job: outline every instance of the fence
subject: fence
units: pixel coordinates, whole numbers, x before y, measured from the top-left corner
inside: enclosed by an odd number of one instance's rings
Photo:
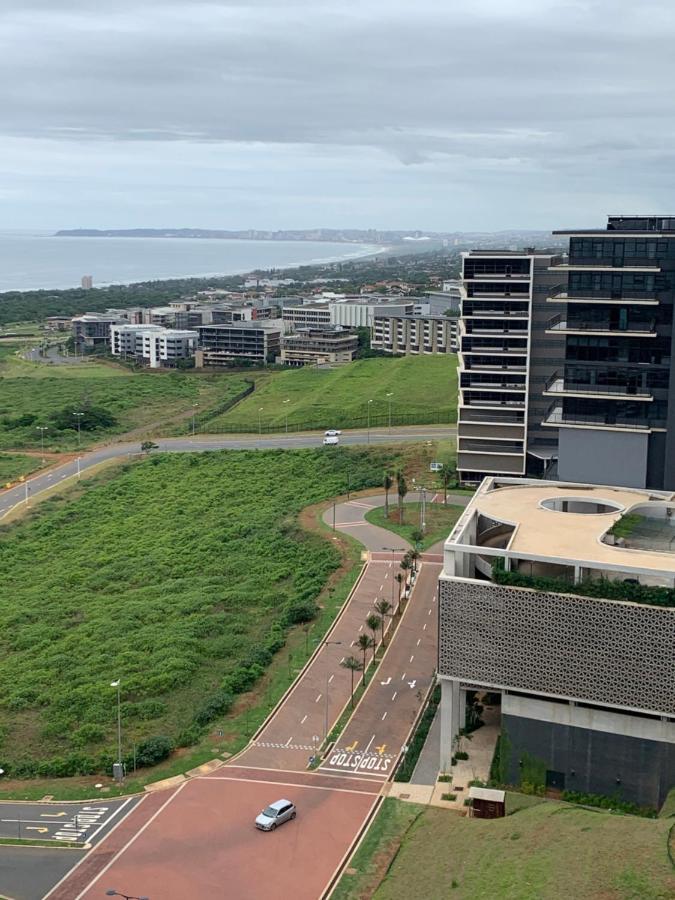
[[[259,434],[292,433],[306,431],[320,431],[330,429],[349,429],[386,428],[390,426],[413,425],[454,424],[456,420],[456,407],[417,410],[406,413],[392,413],[391,417],[387,414],[353,417],[335,412],[322,411],[313,418],[297,422],[276,419],[272,422],[265,422],[263,418],[258,421],[219,423],[214,433],[255,433]],[[206,417],[197,422],[197,430],[209,430],[201,427]],[[228,409],[242,398],[232,399],[226,407]],[[252,388],[241,396],[247,396],[254,389]],[[221,413],[207,416],[210,420]]]
[[[255,382],[244,379],[247,383],[247,387],[230,399],[206,411],[194,419],[194,432],[200,432],[205,430],[203,426],[213,419],[223,414],[251,394],[255,389]],[[185,429],[190,434],[193,430],[193,420],[190,419]],[[219,427],[218,431],[222,430]]]

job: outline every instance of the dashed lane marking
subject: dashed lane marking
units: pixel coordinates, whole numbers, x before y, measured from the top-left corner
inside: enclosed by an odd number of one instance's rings
[[[306,713],[305,715],[301,721],[300,725],[301,724],[304,724],[308,716]]]
[[[329,685],[332,681],[334,677],[334,673],[333,675],[332,673],[328,680]]]
[[[315,700],[315,703],[320,701],[322,694],[320,693],[319,693]]]
[[[392,696],[392,701],[394,701],[397,695],[397,691],[396,690]]]
[[[385,711],[382,716],[381,719],[383,722],[387,715],[387,711]]]
[[[404,681],[406,677],[406,674],[405,671],[401,677],[401,680]]]
[[[427,626],[427,624],[426,622],[423,626],[423,630],[426,630]]]
[[[419,646],[421,642],[421,638],[420,637],[417,641],[417,646]]]
[[[410,660],[410,662],[411,664],[414,659],[414,655],[411,655]]]

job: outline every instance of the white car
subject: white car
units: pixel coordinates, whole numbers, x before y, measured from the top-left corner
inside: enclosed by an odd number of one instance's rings
[[[290,800],[282,799],[271,804],[262,811],[255,819],[255,825],[259,830],[270,831],[287,821],[295,819],[296,815],[296,807]]]
[[[333,434],[331,435],[327,434],[323,439],[323,445],[339,445],[339,438],[337,434]]]
[[[326,437],[334,437],[342,435],[340,430],[328,430],[324,433]]]

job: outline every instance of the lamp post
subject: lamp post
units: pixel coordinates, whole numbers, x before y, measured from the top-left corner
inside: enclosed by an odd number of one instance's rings
[[[391,601],[392,609],[394,609],[394,580],[395,582],[394,573],[394,553],[403,551],[404,553],[404,548],[395,548],[385,547],[384,550],[386,551],[390,551],[392,555],[391,562]]]
[[[121,738],[121,679],[118,678],[117,680],[110,683],[110,686],[117,689],[117,737],[118,749],[117,758],[116,779],[120,784],[122,780],[122,761]]]
[[[77,463],[77,475],[78,481],[81,477],[81,457],[78,457],[76,461]]]
[[[193,403],[192,424],[192,435],[194,439],[196,428],[196,410],[199,405],[198,403]]]
[[[263,410],[261,406],[258,410],[259,430],[259,434],[262,434],[262,423],[261,414]]]
[[[48,428],[48,426],[37,426],[36,430],[40,431],[41,435],[41,446],[42,464],[44,465],[45,461],[44,454],[44,433]]]
[[[287,399],[283,401],[285,416],[285,429],[286,435],[288,432],[288,410],[286,404],[290,403],[290,399]]]
[[[150,900],[150,898],[143,896],[138,897],[134,895],[127,895],[123,893],[119,892],[114,889],[108,889],[106,892],[106,896],[116,896],[122,898],[125,900]]]
[[[83,412],[73,412],[73,416],[75,416],[77,420],[78,438],[78,449],[81,444],[81,420],[84,414]]]
[[[326,672],[324,714],[324,742],[327,742],[328,732],[328,714],[329,704],[328,700],[329,696],[329,671],[327,667]],[[320,645],[341,645],[342,641],[323,640]]]
[[[426,489],[423,485],[420,489],[421,493],[420,521],[421,530],[424,535],[426,528]]]
[[[391,433],[392,417],[392,400],[393,392],[388,392],[386,396],[388,400],[388,425],[389,433]]]
[[[367,439],[368,445],[370,442],[370,411],[371,405],[373,401],[371,399],[367,401]]]

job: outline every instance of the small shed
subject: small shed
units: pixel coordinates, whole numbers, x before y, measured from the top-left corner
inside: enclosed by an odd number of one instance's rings
[[[490,819],[504,817],[505,815],[505,792],[500,790],[471,786],[469,792],[469,797],[471,801],[471,815],[478,818]]]

